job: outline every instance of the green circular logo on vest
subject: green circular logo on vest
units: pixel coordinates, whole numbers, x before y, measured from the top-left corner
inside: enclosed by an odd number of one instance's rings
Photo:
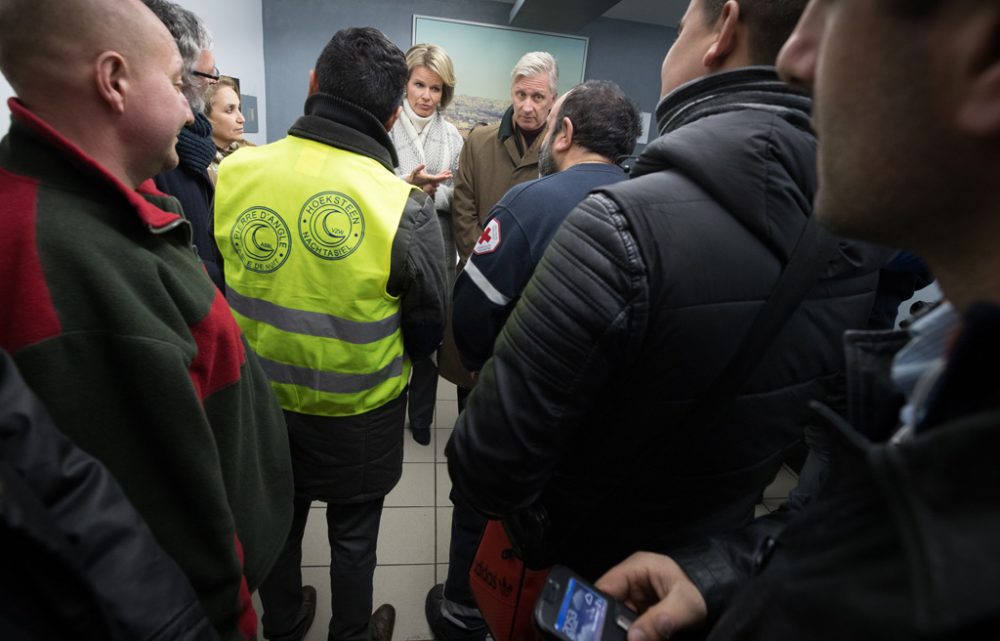
[[[298,220],[299,235],[306,248],[317,257],[328,260],[337,260],[347,257],[359,247],[364,237],[365,229],[364,215],[355,201],[345,194],[330,191],[319,193],[313,196],[302,206]]]
[[[290,253],[290,231],[287,225],[276,212],[265,207],[255,206],[247,209],[240,214],[233,227],[230,237],[233,248],[243,265],[249,270],[260,273],[274,272],[285,263]]]

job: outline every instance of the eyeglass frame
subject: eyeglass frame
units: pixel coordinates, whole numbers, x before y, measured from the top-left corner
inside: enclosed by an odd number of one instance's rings
[[[210,73],[203,72],[196,70],[192,70],[191,73],[193,75],[211,80],[217,82],[221,79],[221,73],[216,65],[213,69],[214,75]]]

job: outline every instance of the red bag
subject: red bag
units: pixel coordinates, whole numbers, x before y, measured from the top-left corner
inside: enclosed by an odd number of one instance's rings
[[[470,570],[470,588],[492,636],[495,641],[534,641],[536,635],[532,618],[535,604],[543,589],[549,569],[528,569],[517,555],[501,521],[489,520],[486,525]]]

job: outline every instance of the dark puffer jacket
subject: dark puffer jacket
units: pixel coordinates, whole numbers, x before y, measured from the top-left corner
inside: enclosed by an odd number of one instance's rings
[[[725,368],[772,289],[810,213],[815,186],[815,139],[808,126],[810,101],[781,83],[772,68],[752,68],[703,78],[677,89],[657,109],[663,135],[647,148],[636,168],[637,178],[598,191],[576,209],[557,234],[502,333],[447,447],[449,469],[456,491],[485,514],[506,515],[541,500],[551,515],[558,560],[594,577],[636,549],[666,550],[748,522],[762,491],[779,468],[784,449],[800,440],[808,399],[820,398],[843,367],[839,338],[844,329],[863,326],[869,316],[883,251],[843,241],[802,306],[780,333],[730,411],[712,430],[682,423],[683,416]]]

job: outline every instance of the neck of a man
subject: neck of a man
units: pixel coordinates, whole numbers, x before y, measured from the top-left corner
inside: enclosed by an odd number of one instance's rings
[[[559,170],[563,171],[577,165],[590,163],[591,164],[604,164],[613,165],[615,161],[589,150],[573,146],[559,164]]]
[[[544,123],[542,126],[534,130],[526,130],[518,125],[517,129],[520,133],[525,141],[526,147],[531,147],[535,140],[537,139],[544,129]]]
[[[934,239],[934,245],[919,249],[916,253],[928,263],[946,298],[950,300],[958,312],[964,314],[974,302],[986,302],[1000,306],[1000,260],[997,256],[996,239],[1000,237],[1000,207],[990,214],[973,217],[963,217],[949,238],[943,238],[943,233]]]

